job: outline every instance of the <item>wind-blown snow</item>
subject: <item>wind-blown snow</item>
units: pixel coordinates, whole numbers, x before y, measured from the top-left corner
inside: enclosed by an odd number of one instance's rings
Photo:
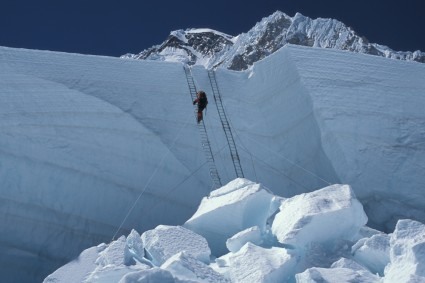
[[[177,63],[125,60],[112,58],[6,48],[0,49],[0,183],[0,226],[0,259],[2,280],[25,282],[39,281],[56,268],[74,258],[84,249],[111,240],[138,195],[143,194],[117,234],[129,234],[132,229],[143,232],[160,225],[181,225],[193,215],[199,202],[212,188],[193,114],[193,110],[182,65]],[[226,112],[232,127],[245,175],[249,179],[259,181],[278,197],[287,198],[334,184],[349,184],[368,215],[368,225],[386,232],[392,232],[398,220],[404,218],[425,222],[424,176],[421,169],[425,163],[425,115],[424,111],[425,65],[329,49],[309,48],[290,45],[282,48],[244,72],[217,69],[216,74]],[[215,108],[214,99],[210,99],[205,121],[219,174],[224,183],[235,177],[222,128]],[[206,70],[198,65],[192,69],[196,84],[212,98],[212,93]],[[232,231],[225,231],[218,249],[226,251],[226,240],[245,229],[260,225],[243,220],[247,224]],[[270,221],[281,200],[277,198],[260,219]],[[262,199],[276,198],[264,190]]]

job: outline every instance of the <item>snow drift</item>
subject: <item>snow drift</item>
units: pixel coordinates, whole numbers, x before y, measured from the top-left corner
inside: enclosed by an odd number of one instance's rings
[[[389,235],[378,233],[369,238],[358,239],[362,229],[366,230],[371,229],[364,226],[365,218],[360,204],[349,186],[345,185],[334,185],[301,196],[306,201],[307,205],[300,201],[300,196],[284,200],[276,217],[258,220],[258,226],[263,227],[262,240],[256,244],[248,240],[240,248],[232,251],[226,250],[224,255],[218,258],[214,252],[210,258],[208,244],[221,247],[227,239],[214,237],[213,233],[206,234],[206,238],[179,226],[160,226],[145,232],[137,238],[136,231],[132,232],[126,242],[124,236],[108,245],[103,244],[84,251],[78,259],[62,267],[46,278],[43,282],[70,282],[68,275],[72,274],[73,282],[163,282],[167,280],[171,282],[299,282],[420,282],[425,281],[423,249],[425,242],[424,224],[410,220],[400,220],[393,234]],[[220,235],[233,234],[236,227],[243,228],[246,220],[239,215],[268,215],[273,204],[273,199],[269,198],[268,205],[248,206],[245,192],[252,188],[253,183],[245,179],[238,179],[211,193],[204,199],[192,219],[200,219],[212,214],[207,222],[218,231],[225,229],[221,222],[228,222],[230,217],[233,221],[234,225]],[[376,243],[375,235],[391,237],[390,241],[382,242],[387,252],[380,255],[370,253],[370,257],[363,253],[363,257],[353,256],[352,248],[362,242]],[[287,235],[300,235],[304,230],[309,232],[299,237],[303,241],[282,246],[282,230],[272,228],[286,226]],[[368,263],[376,259],[382,263],[390,254],[389,260],[385,266],[385,274],[377,275]],[[150,256],[127,252],[135,241],[142,241]],[[341,232],[335,233],[326,226],[314,225],[314,221],[305,221],[309,217],[324,219],[323,223],[333,223]],[[307,215],[304,220],[298,221],[296,226],[290,219],[283,219],[278,214],[285,214],[290,218],[297,215]],[[185,226],[199,231],[199,223],[188,220]],[[229,204],[230,198],[234,214],[223,213]],[[229,197],[219,202],[215,198]],[[317,246],[326,247],[318,252]],[[339,190],[343,192],[339,195],[334,193]],[[261,194],[261,190],[257,190],[256,194]],[[264,187],[258,184],[258,188]],[[346,213],[352,211],[357,213]]]

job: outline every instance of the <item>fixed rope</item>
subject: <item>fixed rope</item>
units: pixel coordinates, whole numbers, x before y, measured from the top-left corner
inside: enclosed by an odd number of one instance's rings
[[[222,186],[221,180],[216,167],[213,153],[212,152],[210,143],[205,125],[202,119],[197,125],[200,134],[202,146],[206,159],[208,163],[209,167],[210,176],[213,182],[213,187],[218,188]],[[196,87],[190,68],[186,65],[184,65],[184,69],[187,81],[188,86],[192,101],[194,101],[197,97],[197,91]],[[197,117],[197,106],[195,106],[195,117]]]
[[[265,148],[268,151],[274,155],[278,155],[280,156],[289,163],[294,166],[300,169],[306,173],[314,177],[328,185],[332,185],[332,183],[319,176],[315,174],[311,171],[296,163],[292,161],[285,156],[281,153],[280,152],[276,152],[265,146],[254,139],[247,137],[249,139],[254,142],[261,147]],[[261,159],[252,154],[243,143],[242,139],[239,136],[237,131],[235,127],[232,128],[235,130],[235,135],[237,139],[238,139],[242,149],[247,153],[251,155],[251,159],[253,155],[255,158],[269,167],[273,169],[280,174],[284,176],[294,183],[301,187],[305,188],[303,189],[309,189],[293,179],[279,170],[273,167],[272,166]],[[230,120],[229,119],[229,123],[232,127],[232,124]],[[256,174],[254,165],[254,173]]]
[[[183,184],[193,176],[203,167],[207,164],[207,161],[206,161],[203,163],[195,169],[193,171],[177,184],[169,190],[167,191],[165,195],[169,196],[172,193]],[[143,210],[141,214],[142,215],[144,215],[149,211],[153,210],[159,203],[160,202],[154,202],[151,206],[146,209]],[[215,154],[214,152],[214,156],[216,156],[218,154],[224,149],[226,145],[223,145]],[[208,190],[211,191],[212,189]]]
[[[187,120],[179,130],[171,145],[168,149],[168,150],[163,156],[159,164],[149,178],[144,187],[128,211],[126,215],[116,231],[112,238],[112,242],[115,238],[130,215],[134,209],[136,205],[144,193],[159,170],[161,168],[162,168],[163,164],[173,148],[177,140],[180,136],[182,132],[183,129],[188,125],[189,121],[189,119],[187,119]]]
[[[215,72],[212,68],[211,70],[208,70],[208,75],[211,85],[215,102],[220,119],[225,135],[229,148],[235,172],[237,177],[243,178],[244,175],[241,164],[240,159],[232,132],[229,121],[228,121],[222,101],[221,94],[219,90]]]
[[[332,185],[332,183],[324,179],[311,171],[296,163],[292,161],[282,154],[282,153],[274,151],[264,145],[252,138],[248,137],[246,138],[258,145],[258,146],[263,148],[268,151],[274,155],[277,155],[281,157],[289,163],[294,166],[298,168],[308,174],[312,176],[321,181],[327,185]]]

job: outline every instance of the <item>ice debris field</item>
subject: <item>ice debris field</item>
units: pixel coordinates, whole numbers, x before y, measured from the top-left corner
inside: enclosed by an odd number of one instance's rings
[[[83,251],[79,257],[56,271],[45,279],[43,283],[74,282],[132,283],[139,282],[306,282],[326,282],[330,283],[353,282],[425,282],[425,224],[411,220],[399,220],[393,233],[386,234],[365,226],[368,218],[349,185],[334,185],[286,199],[273,194],[263,185],[244,179],[236,179],[204,198],[195,214],[181,226],[160,225],[139,235],[134,229],[127,237],[123,236],[108,244],[102,244]]]
[[[423,260],[420,236],[425,218],[425,179],[423,174],[425,129],[425,65],[336,50],[287,45],[242,72],[218,68],[216,75],[226,112],[234,133],[245,178],[262,184],[263,189],[256,191],[258,185],[241,183],[244,190],[236,189],[236,184],[211,192],[211,181],[202,148],[183,66],[175,62],[144,61],[0,47],[0,228],[0,273],[4,282],[40,282],[59,267],[71,262],[52,276],[58,276],[74,265],[80,272],[68,272],[69,277],[85,274],[85,280],[114,276],[121,280],[139,280],[132,270],[151,276],[182,277],[186,272],[169,272],[182,266],[207,268],[200,273],[235,281],[246,276],[274,281],[277,271],[294,278],[330,278],[334,274],[344,274],[345,278],[360,276],[378,276],[397,282],[420,281]],[[205,121],[222,185],[235,179],[223,129],[215,108],[214,99],[210,99]],[[192,249],[157,248],[159,242],[166,246],[171,240],[154,240],[157,234],[168,235],[167,230],[180,235],[178,243],[197,242],[199,254],[191,255]],[[311,207],[303,200],[318,194],[317,190],[333,184],[349,184],[338,189],[341,194]],[[207,71],[200,65],[191,69],[197,87],[211,96],[212,91]],[[128,237],[116,242],[90,249],[74,260],[86,248],[109,242],[115,233]],[[260,265],[244,269],[248,262],[262,263],[264,269],[256,270]],[[386,234],[363,228],[366,221],[363,211],[367,214],[367,225]],[[316,211],[317,215],[306,217],[304,209]],[[141,242],[132,229],[144,235]],[[318,261],[323,252],[331,255]],[[135,202],[134,210],[126,217],[129,209]],[[341,263],[335,254],[345,255]],[[358,229],[362,235],[352,240]],[[321,213],[326,206],[330,213]],[[320,269],[332,266],[335,270]],[[144,195],[135,203],[142,191]],[[365,267],[371,275],[357,265]]]

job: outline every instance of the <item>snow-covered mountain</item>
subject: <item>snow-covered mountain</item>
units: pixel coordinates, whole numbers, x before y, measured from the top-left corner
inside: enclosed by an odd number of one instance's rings
[[[83,249],[110,241],[113,236],[128,235],[133,228],[142,233],[159,225],[181,225],[195,212],[201,199],[210,193],[212,185],[194,114],[185,73],[181,63],[152,60],[134,60],[0,47],[0,205],[0,273],[4,282],[39,282],[55,269],[76,257]],[[233,131],[245,177],[261,183],[278,196],[287,198],[334,184],[349,184],[369,217],[368,226],[392,233],[399,219],[406,218],[425,222],[425,180],[422,168],[425,163],[425,114],[423,110],[425,103],[425,65],[327,48],[312,48],[289,44],[256,62],[248,70],[237,72],[220,67],[215,71],[224,106]],[[217,168],[223,183],[235,179],[232,162],[214,100],[210,99],[205,123]],[[204,90],[212,99],[212,88],[205,65],[214,64],[205,58],[205,62],[191,69],[197,87]],[[228,42],[234,39],[221,35],[226,39],[212,49],[206,44],[202,50],[225,52]],[[201,32],[193,40],[203,40]]]
[[[323,48],[330,48],[380,56],[390,58],[425,63],[425,53],[420,51],[410,52],[395,51],[386,46],[369,42],[366,38],[356,34],[356,32],[339,21],[334,19],[312,19],[299,13],[292,17],[278,11],[256,24],[250,31],[234,37],[209,29],[193,29],[173,31],[163,43],[145,50],[138,54],[126,54],[121,57],[126,58],[183,62],[192,65],[202,65],[208,68],[222,66],[232,70],[245,70],[254,63],[268,56],[286,44],[291,44]]]

